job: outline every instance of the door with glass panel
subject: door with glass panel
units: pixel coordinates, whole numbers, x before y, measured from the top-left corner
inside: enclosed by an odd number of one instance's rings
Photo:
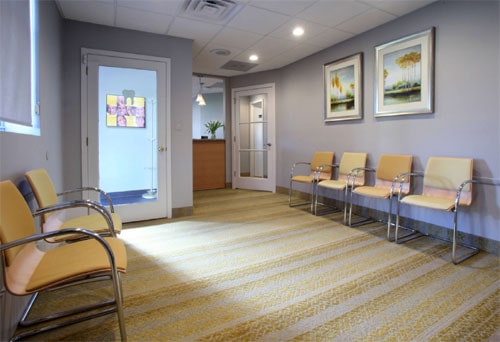
[[[232,183],[234,188],[269,191],[275,192],[276,185],[275,180],[275,114],[274,83],[252,87],[232,89],[233,107],[232,116],[233,128],[233,172]]]
[[[170,153],[166,135],[169,117],[169,89],[168,85],[170,60],[152,57],[83,50],[83,54],[82,87],[82,128],[83,184],[99,187],[107,192],[113,201],[115,208],[125,222],[143,220],[171,216],[170,196]],[[104,198],[94,198],[104,204]]]

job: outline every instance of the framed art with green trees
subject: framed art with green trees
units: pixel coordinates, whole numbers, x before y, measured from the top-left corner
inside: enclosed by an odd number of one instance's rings
[[[328,63],[323,66],[324,74],[324,83],[325,101],[324,118],[325,122],[361,119],[363,117],[362,96],[362,52],[333,62]]]
[[[435,27],[422,32],[410,35],[376,47],[375,80],[375,117],[384,116],[433,113],[434,107],[434,43]]]

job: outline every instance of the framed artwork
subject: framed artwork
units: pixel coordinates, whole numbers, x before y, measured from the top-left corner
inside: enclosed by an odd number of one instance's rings
[[[375,117],[386,116],[430,113],[434,112],[434,43],[435,27],[425,31],[408,36],[376,47],[375,82]]]
[[[324,83],[325,103],[324,118],[325,122],[361,119],[363,115],[362,100],[362,52],[333,62],[328,63],[323,66],[324,72]]]
[[[106,97],[106,127],[124,127],[145,128],[145,115],[146,111],[145,104],[145,97],[126,97],[122,95],[114,95],[108,94]]]

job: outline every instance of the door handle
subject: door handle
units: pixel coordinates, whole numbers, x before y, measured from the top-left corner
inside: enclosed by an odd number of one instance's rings
[[[273,145],[270,143],[266,143],[267,146],[270,147]]]
[[[159,146],[158,149],[159,152],[163,152],[167,150],[167,148],[162,146]]]

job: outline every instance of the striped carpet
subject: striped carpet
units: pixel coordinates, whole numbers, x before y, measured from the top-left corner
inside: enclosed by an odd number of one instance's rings
[[[399,246],[385,240],[385,227],[380,222],[353,229],[341,225],[341,213],[315,217],[301,208],[288,208],[286,195],[228,189],[195,193],[194,216],[154,222],[146,226],[130,225],[121,235],[128,248],[129,271],[123,277],[126,323],[129,341],[370,341],[475,341],[500,340],[499,291],[499,260],[493,255],[481,253],[457,266],[450,262],[450,244],[424,237]],[[107,316],[38,336],[33,340],[82,340],[105,341],[119,339],[116,315]],[[97,296],[102,292],[90,287],[72,293],[66,304]],[[40,307],[49,307],[48,296],[40,298]]]

